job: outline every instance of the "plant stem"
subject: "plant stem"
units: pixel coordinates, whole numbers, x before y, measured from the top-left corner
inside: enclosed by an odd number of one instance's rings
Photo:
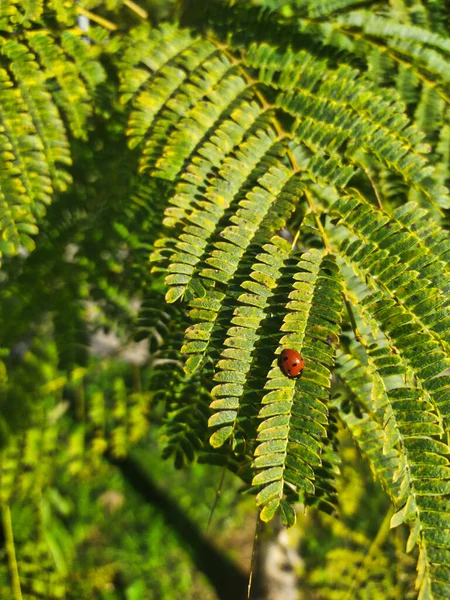
[[[5,548],[7,556],[9,569],[11,580],[11,586],[14,598],[14,600],[22,600],[22,596],[18,569],[17,564],[15,549],[11,516],[10,507],[6,502],[2,503],[2,509],[1,507],[3,528],[5,539]]]

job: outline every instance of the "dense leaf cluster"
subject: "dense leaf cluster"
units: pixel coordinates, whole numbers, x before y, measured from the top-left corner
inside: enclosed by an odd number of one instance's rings
[[[295,503],[313,504],[332,514],[338,509],[339,431],[347,430],[394,505],[391,527],[406,523],[411,531],[406,550],[418,549],[417,589],[421,600],[450,596],[449,344],[450,245],[446,228],[450,205],[449,10],[444,2],[429,3],[290,0],[219,0],[178,3],[171,20],[156,27],[135,2],[4,1],[0,6],[0,211],[2,278],[0,282],[1,432],[4,445],[0,475],[4,516],[15,499],[28,496],[34,505],[55,477],[54,457],[60,436],[68,436],[67,450],[58,458],[75,476],[95,472],[105,455],[120,457],[146,435],[150,420],[163,421],[165,450],[179,466],[195,459],[221,464],[236,472],[256,499],[261,519],[269,522],[278,512],[286,525],[295,523]],[[88,343],[100,328],[113,328],[124,343],[147,338],[150,350],[144,371],[130,366],[113,379],[101,377],[102,363],[88,359]],[[299,380],[286,378],[278,366],[278,355],[293,347],[304,357],[305,367]],[[47,597],[62,597],[59,580],[47,589]]]

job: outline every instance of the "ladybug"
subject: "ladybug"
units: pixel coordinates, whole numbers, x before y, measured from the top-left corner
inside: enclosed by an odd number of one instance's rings
[[[279,358],[279,365],[281,370],[287,377],[295,379],[301,376],[304,366],[304,361],[301,355],[298,351],[291,349],[284,349]]]

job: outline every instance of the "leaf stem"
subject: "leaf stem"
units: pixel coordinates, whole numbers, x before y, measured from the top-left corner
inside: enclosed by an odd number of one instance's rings
[[[352,329],[354,333],[355,340],[365,346],[365,341],[360,334],[357,325],[355,317],[353,311],[352,307],[345,293],[342,293],[344,301],[349,317]]]
[[[207,532],[209,528],[212,520],[212,518],[220,498],[222,488],[227,468],[227,464],[223,468],[221,476],[218,487],[216,492],[214,501],[210,512],[206,529]]]
[[[332,253],[332,248],[327,235],[323,226],[320,220],[320,217],[318,213],[316,204],[314,202],[309,190],[305,189],[304,192],[306,198],[311,211],[314,215],[315,222],[320,233],[326,249],[328,253]]]

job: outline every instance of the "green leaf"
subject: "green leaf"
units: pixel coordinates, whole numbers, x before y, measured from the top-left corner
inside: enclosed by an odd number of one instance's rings
[[[274,499],[265,504],[258,517],[264,522],[269,522],[275,515],[277,510],[280,505],[280,499]]]
[[[168,303],[172,303],[178,300],[183,296],[184,292],[185,292],[184,287],[178,286],[179,287],[174,287],[169,289],[166,294],[166,300]]]
[[[296,513],[292,506],[285,500],[281,500],[280,505],[280,510],[282,522],[287,528],[293,527],[296,523]]]
[[[227,427],[222,427],[213,433],[210,438],[210,444],[215,448],[219,448],[229,439],[233,432],[233,426],[225,426]]]

